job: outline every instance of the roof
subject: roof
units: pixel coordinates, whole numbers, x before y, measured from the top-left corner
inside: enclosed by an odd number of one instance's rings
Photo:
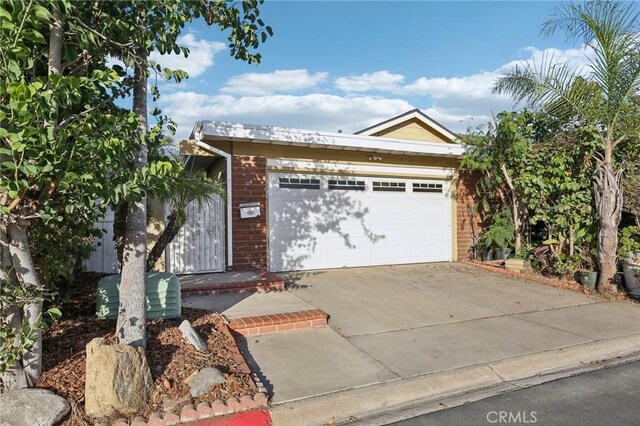
[[[246,142],[341,150],[363,151],[375,153],[396,153],[400,154],[447,157],[460,157],[464,151],[463,147],[456,143],[449,143],[422,141],[413,141],[372,136],[360,134],[349,134],[296,129],[262,125],[254,125],[216,121],[198,121],[194,127],[190,138],[199,141],[242,141]]]
[[[409,120],[416,119],[428,127],[441,134],[451,142],[453,142],[458,139],[458,135],[445,127],[418,109],[414,109],[382,122],[357,132],[355,134],[368,135],[372,135],[385,130]]]

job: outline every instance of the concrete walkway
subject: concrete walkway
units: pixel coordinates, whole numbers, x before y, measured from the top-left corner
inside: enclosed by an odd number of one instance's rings
[[[244,317],[310,310],[315,308],[311,304],[286,291],[280,292],[258,292],[230,293],[211,295],[191,295],[183,297],[182,303],[184,307],[207,310],[220,313],[230,319]]]
[[[274,417],[283,424],[323,424],[332,416],[322,410],[336,410],[334,417],[339,418],[351,409],[345,406],[340,412],[331,396],[347,401],[346,392],[357,393],[376,385],[384,387],[379,404],[392,404],[392,393],[428,377],[444,373],[479,381],[477,387],[502,382],[496,371],[500,370],[505,376],[521,377],[555,369],[561,362],[573,365],[584,359],[584,349],[596,356],[619,347],[625,350],[640,350],[640,307],[636,304],[625,302],[610,303],[602,299],[508,277],[460,264],[431,264],[347,269],[291,274],[286,276],[292,281],[287,294],[330,314],[329,328],[302,330],[248,338],[241,342],[254,368],[258,370],[273,395]],[[353,414],[361,415],[357,408],[370,406],[358,396],[354,401]],[[421,391],[433,390],[434,379],[421,384]],[[449,377],[441,383],[458,386]],[[301,407],[310,405],[317,409],[305,412]],[[471,376],[453,374],[468,369]]]

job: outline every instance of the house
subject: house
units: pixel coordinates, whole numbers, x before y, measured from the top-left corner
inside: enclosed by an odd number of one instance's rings
[[[191,250],[193,259],[187,272],[206,272],[214,269],[198,264],[217,255],[219,269],[284,271],[461,260],[469,257],[473,231],[470,221],[469,207],[472,202],[473,176],[458,171],[463,148],[455,134],[417,109],[405,113],[353,134],[313,131],[258,125],[210,121],[197,122],[189,139],[180,143],[187,167],[202,169],[227,183],[227,200],[207,215],[218,217],[219,227],[203,232],[207,218],[202,216],[185,229],[180,241],[172,243],[173,254]],[[215,245],[219,249],[202,253],[202,247],[209,249]]]

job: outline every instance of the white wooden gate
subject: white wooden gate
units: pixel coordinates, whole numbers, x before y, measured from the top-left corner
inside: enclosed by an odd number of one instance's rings
[[[225,261],[225,235],[224,230],[225,206],[222,198],[216,195],[211,202],[201,204],[197,202],[191,202],[187,208],[187,219],[185,224],[173,241],[168,246],[166,251],[167,271],[176,274],[193,273],[220,272],[224,271]]]
[[[94,244],[94,250],[88,259],[84,261],[85,270],[92,272],[110,273],[112,274],[117,273],[117,257],[114,239],[113,238],[113,232],[114,212],[111,210],[107,210],[105,217],[94,225],[103,232],[101,237],[95,239]]]

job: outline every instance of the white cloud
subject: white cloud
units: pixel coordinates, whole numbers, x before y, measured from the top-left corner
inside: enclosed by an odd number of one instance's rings
[[[343,91],[348,92],[384,91],[392,91],[400,85],[404,80],[404,76],[400,74],[394,74],[384,70],[368,74],[353,76],[336,78],[335,83],[336,87]]]
[[[315,130],[354,132],[414,108],[410,103],[404,100],[364,96],[348,97],[316,93],[300,96],[282,95],[239,97],[228,95],[209,96],[201,93],[191,92],[177,92],[161,97],[162,110],[178,123],[177,139],[187,138],[197,120],[213,120],[239,122],[250,124],[263,124]]]
[[[269,73],[246,73],[230,78],[221,90],[224,93],[253,96],[262,95],[270,95],[281,92],[288,92],[311,88],[326,80],[328,73],[324,72],[320,72],[312,74],[306,69],[296,69],[292,70],[279,70]]]
[[[241,75],[230,79],[219,95],[208,95],[183,90],[165,95],[161,100],[161,105],[166,113],[177,121],[180,127],[178,137],[187,137],[197,120],[217,120],[331,131],[341,129],[346,132],[353,132],[407,111],[417,106],[434,119],[457,133],[488,122],[492,113],[511,109],[515,106],[509,97],[492,93],[492,88],[497,78],[517,64],[529,63],[540,64],[543,57],[580,66],[589,65],[584,49],[546,49],[526,48],[521,51],[522,58],[508,62],[493,71],[481,71],[472,75],[449,77],[432,77],[424,76],[406,84],[404,76],[384,70],[361,75],[340,77],[335,80],[335,86],[348,94],[339,95],[316,93],[296,95],[284,95],[277,92],[307,89],[314,87],[328,77],[326,73],[311,74],[306,70],[292,70],[261,74],[254,73]]]
[[[197,39],[191,32],[177,38],[179,45],[189,48],[190,52],[186,59],[181,53],[177,54],[173,53],[162,55],[155,51],[151,53],[150,59],[155,61],[164,67],[176,70],[180,69],[186,71],[190,77],[195,77],[201,75],[214,64],[214,56],[219,52],[226,49],[226,45],[224,43],[202,39]]]

